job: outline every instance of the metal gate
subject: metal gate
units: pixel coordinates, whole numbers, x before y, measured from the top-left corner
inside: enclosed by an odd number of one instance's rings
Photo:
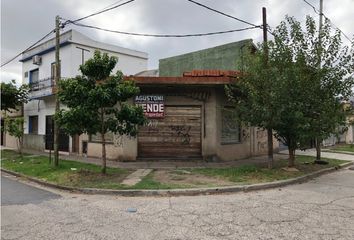
[[[46,116],[45,143],[45,149],[49,150],[53,150],[54,148],[54,120],[52,115],[48,116]],[[59,145],[58,147],[59,151],[69,152],[69,136],[65,134],[62,130],[59,130]]]

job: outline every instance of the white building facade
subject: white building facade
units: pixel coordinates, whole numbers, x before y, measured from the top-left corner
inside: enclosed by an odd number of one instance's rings
[[[21,60],[22,64],[22,68],[23,84],[30,84],[30,101],[24,105],[24,117],[25,121],[24,130],[24,147],[30,149],[41,150],[41,151],[52,148],[53,116],[55,112],[55,98],[53,91],[55,72],[55,39],[52,39],[24,53]],[[108,55],[118,57],[118,62],[112,73],[113,74],[118,70],[122,71],[124,75],[133,75],[147,69],[148,54],[146,53],[116,46],[95,41],[80,33],[74,30],[70,30],[60,35],[60,44],[61,78],[70,78],[81,74],[78,67],[84,62],[92,57],[95,50],[99,50],[103,53],[108,53]],[[78,152],[81,147],[79,137],[70,137],[60,133],[60,140],[59,147],[62,152]]]

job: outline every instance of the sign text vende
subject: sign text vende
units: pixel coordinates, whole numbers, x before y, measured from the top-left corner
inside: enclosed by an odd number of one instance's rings
[[[164,116],[164,96],[162,95],[139,95],[135,97],[135,104],[141,106],[143,109],[145,116],[149,118],[163,118]]]

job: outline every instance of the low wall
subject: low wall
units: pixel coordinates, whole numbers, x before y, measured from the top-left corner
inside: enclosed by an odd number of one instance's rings
[[[40,151],[44,151],[45,149],[44,135],[26,134],[24,136],[23,143],[23,147],[26,149],[31,149]]]

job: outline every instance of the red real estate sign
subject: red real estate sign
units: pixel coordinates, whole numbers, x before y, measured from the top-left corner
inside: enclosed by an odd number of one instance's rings
[[[145,116],[149,118],[163,118],[164,116],[164,96],[162,95],[139,95],[135,97],[135,104],[141,106],[143,109]]]

